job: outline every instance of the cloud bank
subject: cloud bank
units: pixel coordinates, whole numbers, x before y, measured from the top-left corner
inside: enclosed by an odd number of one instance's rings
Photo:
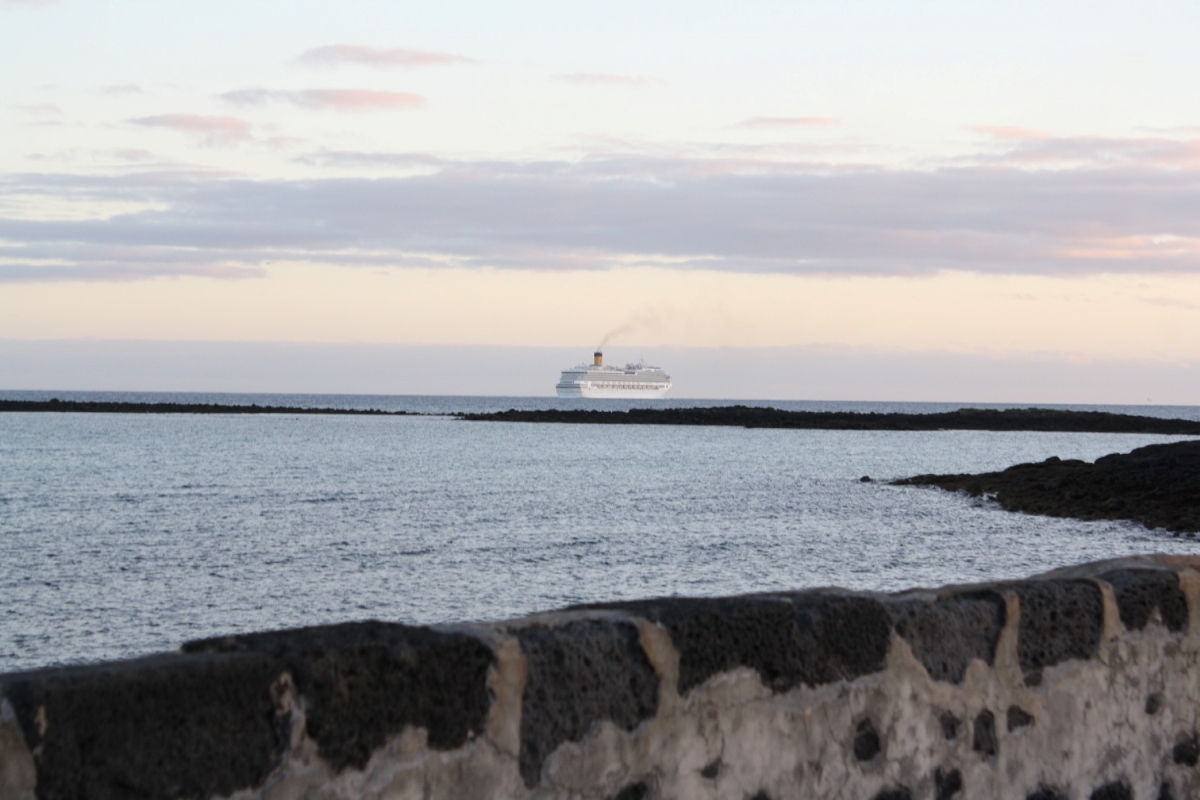
[[[156,274],[253,275],[263,261],[307,260],[346,265],[480,266],[567,270],[638,264],[724,270],[847,275],[917,275],[952,270],[1007,274],[1075,274],[1200,271],[1200,140],[1081,138],[1009,140],[1005,150],[933,169],[840,168],[784,162],[638,156],[561,161],[447,161],[419,154],[324,152],[305,157],[311,165],[370,164],[420,168],[423,174],[389,177],[259,181],[169,173],[92,176],[26,174],[0,181],[0,202],[10,196],[145,203],[147,210],[102,220],[0,220],[0,280],[104,279]],[[247,136],[245,122],[233,118],[168,115],[135,121],[211,137]]]

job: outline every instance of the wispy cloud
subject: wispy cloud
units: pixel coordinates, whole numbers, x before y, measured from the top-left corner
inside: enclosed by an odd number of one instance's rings
[[[263,267],[251,264],[237,264],[191,263],[186,258],[164,259],[160,256],[147,263],[117,257],[110,260],[99,260],[88,263],[43,263],[15,260],[6,263],[0,262],[0,283],[42,283],[62,281],[87,282],[126,282],[165,277],[194,276],[225,280],[241,280],[266,277],[267,273]]]
[[[1143,126],[1136,129],[1158,135],[1193,135],[1200,134],[1200,125],[1189,125],[1191,126],[1161,127],[1149,127]]]
[[[58,0],[0,0],[0,5],[37,7],[38,6],[48,6],[56,4]]]
[[[279,135],[267,137],[261,140],[261,144],[265,145],[267,148],[278,151],[294,148],[304,144],[307,140],[301,137]]]
[[[106,86],[101,89],[101,93],[112,95],[118,95],[139,94],[144,93],[142,88],[139,85],[131,83]]]
[[[1036,140],[1053,138],[1052,134],[1045,132],[1016,126],[994,125],[967,125],[967,130],[1004,140]]]
[[[151,151],[143,149],[133,148],[118,148],[108,152],[114,157],[123,161],[132,162],[143,162],[153,160],[155,157]]]
[[[376,152],[339,151],[323,150],[295,157],[295,162],[311,166],[352,168],[359,167],[377,168],[385,166],[396,167],[404,169],[444,167],[450,163],[446,159],[426,153],[400,153]]]
[[[135,118],[128,121],[134,124],[146,127],[162,128],[199,136],[206,145],[215,146],[223,146],[252,140],[250,122],[232,116],[202,115],[179,113]]]
[[[649,77],[599,72],[577,72],[573,73],[554,76],[559,80],[579,86],[608,86],[632,88],[640,88],[662,82]]]
[[[752,129],[790,127],[809,127],[834,126],[842,124],[839,118],[810,116],[798,117],[783,117],[761,116],[749,118],[732,126],[733,128]]]
[[[38,104],[20,104],[12,106],[17,110],[29,115],[44,118],[62,116],[63,112],[59,105],[48,103],[42,103]]]
[[[284,102],[310,109],[348,111],[364,111],[420,107],[425,104],[425,99],[415,93],[361,89],[331,89],[275,90],[252,88],[225,92],[219,96],[225,101],[236,106],[261,106],[273,102]]]
[[[426,51],[401,48],[376,48],[359,45],[338,44],[309,49],[296,58],[297,63],[309,66],[335,66],[345,64],[358,64],[381,68],[401,68],[414,69],[432,66],[442,66],[458,64],[474,64],[478,62],[474,59],[446,52]]]
[[[1182,299],[1165,297],[1141,297],[1141,301],[1156,306],[1189,310],[1196,310],[1200,308],[1196,303]]]

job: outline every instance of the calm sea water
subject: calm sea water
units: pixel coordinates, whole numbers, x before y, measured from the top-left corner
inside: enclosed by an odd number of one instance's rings
[[[988,470],[1054,455],[1086,459],[1180,437],[1096,434],[798,431],[642,426],[623,427],[462,422],[446,417],[379,417],[48,414],[6,413],[0,424],[0,671],[174,649],[187,638],[367,618],[423,623],[502,618],[574,603],[676,594],[713,595],[828,585],[882,590],[1028,575],[1066,564],[1135,553],[1200,551],[1200,543],[1124,523],[1071,521],[1011,514],[956,494],[858,481],[865,474],[882,481],[918,473]],[[445,411],[558,405],[544,398],[340,398],[342,405]],[[883,404],[775,403],[779,406],[892,410]],[[296,397],[239,395],[225,402],[299,403]],[[118,399],[211,400],[211,396],[123,396]],[[1193,406],[1155,415],[1200,418]],[[936,410],[941,406],[893,404],[897,410]]]

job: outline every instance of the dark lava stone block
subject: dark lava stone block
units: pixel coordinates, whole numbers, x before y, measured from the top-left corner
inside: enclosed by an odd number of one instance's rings
[[[976,717],[973,727],[973,750],[979,752],[985,757],[995,756],[998,751],[998,744],[996,735],[994,714],[989,710],[985,709]]]
[[[935,770],[935,796],[936,800],[949,800],[958,792],[963,788],[961,772],[957,769],[952,770],[947,773],[940,767]]]
[[[722,598],[667,598],[599,606],[591,605],[574,608],[620,610],[649,620],[666,628],[680,657],[679,691],[682,695],[714,675],[743,666],[757,671],[766,686],[779,693],[802,683],[815,686],[883,670],[891,633],[890,619],[883,604],[873,598],[834,592],[803,592],[783,595]]]
[[[913,800],[911,791],[907,787],[901,786],[891,788],[882,790],[872,800]]]
[[[181,797],[206,798],[260,785],[280,760],[287,741],[287,720],[277,718],[270,688],[283,671],[276,660],[259,654],[203,655],[169,654],[131,661],[5,675],[0,690],[11,702],[28,746],[34,754],[39,800],[164,800]]]
[[[1091,793],[1090,800],[1132,800],[1133,796],[1130,786],[1126,783],[1122,781],[1120,782],[1111,782],[1100,787]]]
[[[861,762],[870,761],[881,752],[881,741],[878,733],[869,719],[864,719],[858,723],[853,741],[853,750],[855,758]]]
[[[796,622],[801,654],[801,680],[808,685],[815,686],[840,680],[850,680],[884,669],[891,636],[891,623],[886,608],[876,599],[855,595],[817,592],[792,594],[797,613]]]
[[[1180,764],[1193,767],[1200,761],[1200,739],[1194,734],[1174,745],[1172,753],[1173,760],[1176,764]]]
[[[544,759],[564,741],[580,741],[597,722],[608,720],[627,732],[657,712],[659,680],[640,644],[637,627],[629,622],[579,621],[552,628],[534,627],[521,630],[517,635],[528,665],[528,675],[522,703],[520,770],[525,783],[532,788],[538,781]]]
[[[1156,607],[1168,629],[1175,632],[1183,631],[1188,625],[1188,611],[1186,598],[1179,584],[1178,575],[1174,571],[1146,569],[1124,569],[1102,574],[1101,579],[1112,585],[1123,625],[1129,630],[1140,630],[1144,628]]]
[[[678,691],[683,694],[716,674],[741,667],[756,669],[765,684],[777,691],[785,691],[799,682],[801,654],[796,628],[796,613],[793,604],[785,599],[766,597],[736,597],[732,598],[668,598],[610,605],[603,608],[619,609],[662,625],[667,630],[680,657]]]
[[[1015,705],[1011,705],[1008,709],[1006,714],[1007,729],[1010,733],[1020,728],[1030,726],[1034,724],[1035,718],[1027,712]]]
[[[896,634],[905,640],[933,680],[961,683],[971,658],[981,659],[990,666],[994,663],[995,647],[1005,624],[1006,612],[1004,598],[993,592],[958,594],[932,602],[919,599],[893,599],[885,602]]]
[[[641,781],[625,786],[613,796],[611,800],[646,800],[650,794],[650,785],[643,781]]]
[[[944,711],[939,716],[939,723],[945,739],[949,740],[953,740],[957,738],[959,723],[958,718],[948,711]]]
[[[183,646],[186,652],[245,652],[269,654],[291,672],[297,691],[306,701],[307,734],[318,744],[319,752],[337,771],[348,766],[363,768],[374,751],[409,724],[427,729],[429,747],[441,750],[456,749],[482,730],[491,700],[487,684],[488,669],[496,662],[491,649],[475,637],[398,624],[369,621],[195,641]]]
[[[1103,605],[1100,590],[1093,582],[1084,580],[1047,580],[1016,583],[1010,586],[1020,597],[1020,616],[1018,654],[1021,667],[1026,672],[1050,666],[1072,658],[1089,659],[1096,655],[1103,630]]]
[[[1068,800],[1067,796],[1063,793],[1052,787],[1041,786],[1034,792],[1028,795],[1026,800]]]

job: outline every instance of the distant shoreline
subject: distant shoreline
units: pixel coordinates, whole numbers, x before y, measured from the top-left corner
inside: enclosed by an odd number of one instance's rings
[[[637,409],[622,411],[564,410],[510,411],[463,414],[458,417],[467,421],[549,423],[649,425],[716,426],[789,429],[917,431],[958,430],[1127,433],[1177,435],[1200,435],[1200,421],[1169,419],[1094,411],[1078,411],[1032,408],[1003,410],[966,408],[950,412],[919,414],[891,412],[887,413],[786,411],[768,407],[738,406],[705,408]]]
[[[1200,421],[1151,417],[1107,412],[1030,408],[1004,410],[969,408],[948,412],[924,413],[825,411],[795,411],[736,405],[730,406],[653,409],[634,409],[623,411],[571,410],[516,410],[482,413],[454,413],[436,414],[467,421],[623,425],[720,426],[783,429],[911,431],[965,430],[1118,433],[1200,436]],[[154,414],[264,414],[380,416],[430,416],[425,412],[245,404],[59,400],[55,399],[34,401],[0,399],[0,412]]]
[[[0,412],[96,413],[153,414],[298,414],[323,415],[415,416],[422,416],[419,412],[366,409],[312,408],[262,405],[240,405],[209,403],[173,403],[169,402],[151,403],[59,400],[54,398],[46,401],[0,400]]]

